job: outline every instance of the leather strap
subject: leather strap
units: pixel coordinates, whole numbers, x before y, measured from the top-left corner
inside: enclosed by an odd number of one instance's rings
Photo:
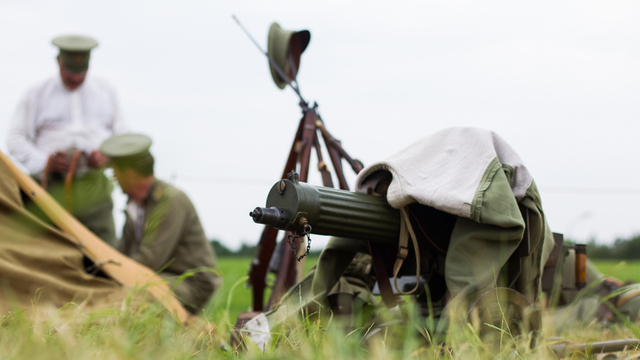
[[[48,179],[50,171],[51,162],[52,162],[53,155],[50,155],[45,166],[45,167],[42,172],[41,183],[42,188],[46,190],[48,183]]]
[[[388,274],[378,246],[374,243],[369,242],[369,247],[372,260],[372,264],[375,272],[380,292],[381,297],[384,304],[389,308],[391,308],[397,305],[397,300],[394,294],[389,281],[389,276]]]
[[[408,209],[405,207],[400,209],[401,219],[401,224],[399,242],[398,250],[396,259],[393,270],[394,282],[394,286],[399,293],[404,295],[412,293],[416,291],[420,285],[420,255],[418,243],[408,215]],[[408,240],[409,236],[411,237],[415,253],[416,263],[416,286],[411,290],[407,292],[403,292],[397,285],[397,280],[398,274],[408,253]]]
[[[72,183],[75,171],[77,166],[78,160],[82,154],[82,150],[75,150],[72,155],[67,173],[65,179],[65,184],[64,188],[65,196],[65,207],[67,211],[72,212]]]

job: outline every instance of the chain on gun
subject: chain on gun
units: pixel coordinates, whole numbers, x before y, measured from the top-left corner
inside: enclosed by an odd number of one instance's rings
[[[311,231],[311,227],[309,224],[309,231],[304,233],[302,237],[289,233],[287,237],[287,241],[290,246],[290,252],[296,257],[297,261],[300,261],[309,254],[311,247],[311,236],[310,238]],[[295,239],[303,239],[305,236],[307,239],[307,245],[305,253],[299,256],[297,256],[299,249],[296,243]]]

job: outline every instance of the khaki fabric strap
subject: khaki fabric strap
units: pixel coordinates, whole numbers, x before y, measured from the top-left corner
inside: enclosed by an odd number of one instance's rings
[[[65,178],[64,188],[65,196],[65,207],[67,211],[72,212],[72,186],[73,180],[77,165],[79,159],[83,152],[79,150],[75,150],[70,160],[69,169]]]
[[[620,307],[632,298],[636,296],[640,295],[640,290],[633,290],[635,291],[631,291],[625,294],[618,299],[615,304],[616,308],[618,308]]]
[[[401,217],[401,224],[399,242],[397,257],[393,268],[394,286],[399,293],[404,295],[412,293],[417,290],[420,284],[420,255],[418,243],[410,221],[407,208],[405,207],[400,209]],[[416,285],[412,290],[405,292],[398,288],[397,279],[398,274],[408,253],[408,238],[411,237],[415,253],[416,261]]]

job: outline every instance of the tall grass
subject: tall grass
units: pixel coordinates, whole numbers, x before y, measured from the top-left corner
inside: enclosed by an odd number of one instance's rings
[[[148,304],[87,312],[79,304],[70,304],[62,309],[40,309],[37,316],[23,311],[7,313],[0,318],[0,355],[2,359],[242,359],[352,360],[433,359],[542,359],[555,358],[549,347],[561,338],[577,343],[638,336],[637,326],[633,323],[604,325],[593,323],[583,324],[560,331],[555,329],[552,314],[545,313],[542,330],[536,339],[530,334],[519,336],[506,331],[496,341],[488,342],[482,340],[477,329],[471,324],[454,327],[448,333],[446,345],[433,341],[430,335],[434,327],[430,320],[416,316],[413,306],[409,303],[402,309],[400,317],[386,317],[384,312],[380,313],[376,324],[365,323],[355,326],[339,317],[302,314],[299,319],[273,331],[273,341],[264,351],[252,345],[235,348],[230,339],[237,313],[234,307],[237,302],[246,302],[248,292],[244,287],[245,266],[233,278],[231,267],[225,275],[225,287],[216,295],[199,321],[185,325],[179,323],[157,304]],[[572,353],[564,357],[568,359],[584,358],[584,354]],[[625,357],[639,356],[638,352],[634,350],[624,353]],[[537,345],[533,347],[527,345],[535,340]]]

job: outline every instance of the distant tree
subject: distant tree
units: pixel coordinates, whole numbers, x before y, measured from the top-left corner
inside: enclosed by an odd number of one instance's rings
[[[225,246],[218,240],[213,238],[210,242],[217,256],[222,257],[229,256],[233,256],[234,252],[229,249]]]
[[[224,245],[217,239],[210,240],[211,245],[216,253],[217,257],[251,257],[255,256],[257,245],[250,245],[244,242],[243,242],[238,250],[234,251],[230,249]],[[315,249],[310,251],[309,255],[313,257],[317,257],[320,253],[322,249]],[[286,245],[287,247],[290,245]]]
[[[618,239],[614,242],[613,249],[614,258],[622,260],[636,260],[640,259],[640,236],[636,235],[630,239]]]
[[[620,238],[615,240],[613,244],[609,245],[601,244],[597,244],[594,239],[590,240],[587,244],[587,254],[589,258],[596,259],[628,260],[640,260],[640,235],[635,235],[630,238]]]
[[[237,251],[236,251],[235,255],[241,257],[253,257],[255,254],[257,246],[255,245],[249,245],[243,242],[239,250]]]
[[[613,259],[614,255],[612,251],[612,248],[607,245],[601,244],[596,244],[595,239],[591,239],[587,244],[587,254],[589,258],[594,259]]]

